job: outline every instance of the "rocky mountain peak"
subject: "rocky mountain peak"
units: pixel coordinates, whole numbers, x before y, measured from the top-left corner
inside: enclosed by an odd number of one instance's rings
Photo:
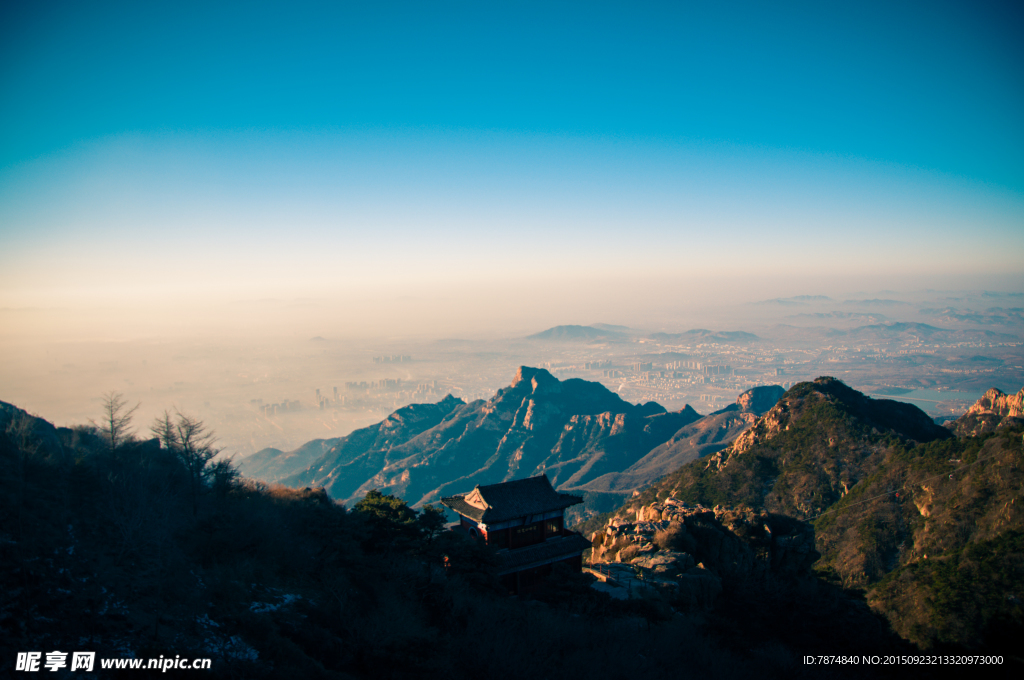
[[[824,377],[812,382],[800,383],[788,391],[781,400],[729,446],[668,476],[652,488],[659,493],[669,492],[704,504],[746,505],[798,517],[813,517],[841,497],[858,481],[873,472],[896,439],[904,446],[950,438],[949,431],[937,425],[923,412],[913,405],[895,401],[871,399],[833,378]]]
[[[737,401],[711,415],[730,413],[741,413],[747,415],[760,416],[770,410],[785,394],[785,389],[777,385],[755,387],[740,394]]]
[[[823,376],[813,381],[796,385],[781,399],[775,408],[783,408],[797,412],[802,412],[823,400],[846,413],[865,427],[883,432],[888,431],[905,439],[923,442],[948,438],[948,433],[917,407],[911,404],[887,399],[875,399],[867,396],[833,377]]]
[[[1015,395],[1008,395],[996,388],[990,388],[966,413],[983,413],[996,415],[1004,417],[1024,417],[1024,387]]]
[[[636,410],[636,415],[643,417],[667,413],[667,409],[656,402],[651,401],[643,404],[638,404]],[[685,407],[693,411],[692,407],[687,406]]]
[[[546,369],[524,366],[520,366],[517,371],[511,385],[511,389],[517,389],[522,387],[525,383],[530,386],[531,392],[537,390],[539,386],[559,382]]]
[[[746,412],[755,413],[759,415],[771,409],[782,397],[785,393],[785,389],[777,385],[769,386],[758,386],[744,392],[737,398],[736,403],[742,411]]]
[[[1008,395],[996,388],[991,388],[959,419],[946,423],[946,427],[959,436],[976,436],[999,429],[1024,424],[1024,387],[1016,395]]]
[[[562,381],[543,368],[519,366],[510,385],[497,391],[493,398],[467,404],[451,396],[435,404],[416,404],[398,410],[384,421],[335,440],[318,440],[307,447],[319,453],[303,468],[281,480],[292,486],[324,486],[333,497],[352,504],[373,488],[399,495],[413,504],[432,503],[443,494],[462,492],[476,484],[489,484],[546,472],[556,487],[582,485],[599,476],[627,468],[698,415],[691,410],[672,414],[654,402],[632,405],[600,383],[571,378]],[[275,451],[273,456],[276,460],[290,455]]]
[[[451,394],[448,394],[441,400],[436,404],[448,408],[453,408],[458,405],[464,405],[465,401],[459,398],[455,397]]]

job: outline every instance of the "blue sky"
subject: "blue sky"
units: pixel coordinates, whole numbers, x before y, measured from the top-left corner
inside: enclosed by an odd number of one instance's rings
[[[993,274],[1012,287],[1024,280],[1024,25],[1020,3],[215,3],[5,3],[0,30],[0,306],[79,304],[169,296],[356,295],[365,287],[511,285],[524,279],[625,280],[748,276],[785,283],[771,293],[794,294],[836,275],[860,287],[973,282]]]

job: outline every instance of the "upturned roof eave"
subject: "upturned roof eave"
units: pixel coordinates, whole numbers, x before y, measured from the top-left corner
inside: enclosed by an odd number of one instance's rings
[[[558,492],[553,488],[545,474],[540,476],[491,485],[477,486],[473,491],[439,499],[442,504],[462,516],[477,522],[496,523],[543,514],[572,506],[583,502],[583,497]],[[466,502],[466,497],[473,493],[478,493],[482,502],[486,507],[481,508],[475,503]]]

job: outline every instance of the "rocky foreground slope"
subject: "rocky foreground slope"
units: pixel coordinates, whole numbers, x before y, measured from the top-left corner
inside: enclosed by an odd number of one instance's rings
[[[731,512],[785,516],[814,525],[814,548],[821,556],[813,568],[823,578],[847,588],[862,590],[875,611],[885,616],[901,636],[923,646],[954,644],[976,649],[997,647],[1010,631],[1024,632],[1021,591],[1024,580],[1024,514],[1020,502],[1024,488],[1024,428],[1012,421],[1012,405],[988,395],[950,428],[954,431],[972,431],[978,417],[1003,408],[999,428],[974,436],[957,436],[936,425],[915,407],[891,401],[871,399],[830,378],[797,385],[729,447],[705,459],[694,461],[658,482],[611,515],[589,521],[584,528],[603,548],[595,550],[596,559],[623,562],[622,545],[614,555],[605,548],[609,529],[647,519],[650,508],[716,506],[715,515]]]
[[[755,583],[762,587],[775,582],[791,585],[810,576],[810,568],[819,555],[814,549],[814,533],[811,526],[784,516],[746,509],[706,508],[670,498],[638,507],[635,518],[615,516],[606,525],[589,536],[593,546],[590,557],[591,569],[606,578],[606,583],[639,590],[630,580],[639,579],[643,586],[662,586],[672,599],[689,607],[710,608],[724,587],[733,587],[738,583]],[[604,589],[614,595],[624,596],[609,587]]]

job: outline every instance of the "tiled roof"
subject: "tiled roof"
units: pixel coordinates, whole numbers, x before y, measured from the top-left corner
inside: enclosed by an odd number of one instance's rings
[[[461,494],[450,497],[442,497],[440,500],[441,504],[445,505],[460,515],[464,516],[479,522],[482,518],[485,510],[477,508],[468,504],[464,499],[465,494]]]
[[[582,497],[556,492],[545,474],[539,476],[492,485],[478,486],[471,492],[441,499],[441,503],[459,514],[479,522],[491,524],[562,509],[583,502]],[[467,497],[472,495],[480,500],[474,504],[467,502]]]
[[[537,545],[499,552],[499,574],[514,572],[567,558],[572,557],[591,547],[591,543],[581,535],[573,533],[567,536],[555,539],[551,539]]]

